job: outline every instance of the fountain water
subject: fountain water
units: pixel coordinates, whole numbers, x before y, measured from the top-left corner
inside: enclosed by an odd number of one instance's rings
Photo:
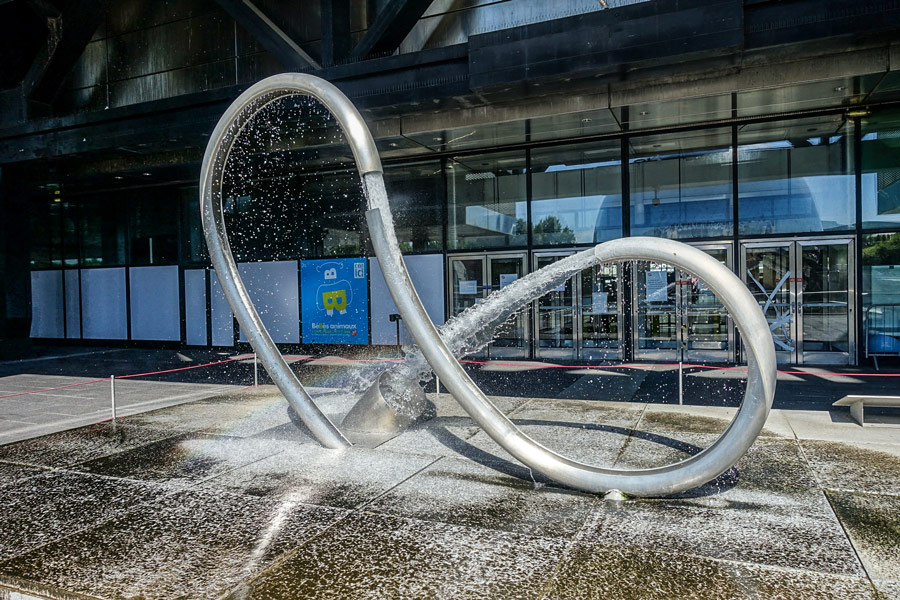
[[[200,196],[203,225],[212,261],[226,297],[248,338],[273,380],[307,426],[326,447],[340,448],[350,444],[338,428],[324,415],[285,362],[262,323],[241,279],[225,233],[221,193],[222,177],[229,151],[245,125],[261,108],[287,95],[305,94],[320,100],[334,115],[348,139],[365,188],[369,209],[366,215],[373,245],[391,294],[424,359],[467,413],[503,448],[530,468],[571,487],[594,492],[618,491],[643,496],[675,493],[703,484],[732,467],[751,446],[764,425],[774,397],[775,355],[766,321],[752,296],[732,272],[698,249],[666,239],[627,238],[601,244],[505,288],[445,327],[445,339],[431,322],[411,282],[397,242],[374,139],[356,109],[338,89],[322,79],[306,74],[282,74],[265,79],[245,91],[227,110],[211,135],[202,166]],[[576,272],[593,264],[644,259],[669,264],[698,276],[720,298],[733,317],[748,350],[748,380],[744,401],[732,422],[716,443],[681,463],[645,470],[616,470],[587,465],[558,454],[533,441],[492,404],[461,367],[455,356],[490,340],[489,332],[529,301],[545,293]],[[412,392],[424,367],[421,358],[414,356],[386,381],[379,377],[372,391],[347,418],[361,428],[376,421],[397,428],[401,423],[383,395],[400,389]],[[418,397],[394,403],[416,405],[422,398]],[[471,339],[468,332],[481,331]]]

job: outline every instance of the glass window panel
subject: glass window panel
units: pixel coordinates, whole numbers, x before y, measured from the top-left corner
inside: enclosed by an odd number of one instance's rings
[[[622,237],[621,164],[621,146],[618,140],[540,149],[532,151],[532,232],[534,245],[563,245],[596,243]]]
[[[794,120],[752,124],[741,127],[738,134],[739,216],[741,234],[800,233],[849,229],[855,225],[855,183],[852,154],[852,123],[839,115]]]
[[[509,152],[454,158],[448,165],[449,188],[448,193],[448,244],[450,250],[501,247],[521,247],[527,244],[527,214],[525,152]]]
[[[862,235],[862,301],[864,314],[866,354],[897,354],[900,350],[900,233]]]
[[[80,210],[80,220],[79,234],[83,266],[118,266],[126,264],[126,237],[127,191],[115,192],[82,199]]]
[[[178,245],[177,241],[178,225],[178,205],[180,194],[176,189],[163,187],[142,190],[135,194],[131,203],[129,232],[130,238],[131,264],[140,265],[151,265],[174,264],[178,262]]]
[[[684,238],[721,237],[731,235],[733,230],[732,191],[732,166],[731,133],[729,128],[713,129],[652,136],[637,136],[629,139],[630,198],[631,202],[631,235],[645,235],[677,239]]]
[[[185,214],[186,232],[186,260],[192,263],[208,263],[208,252],[203,232],[199,204],[199,188],[195,186],[181,189]]]
[[[900,112],[896,110],[874,115],[862,121],[862,224],[865,228],[900,227]]]
[[[386,165],[384,178],[390,204],[393,212],[398,240],[402,251],[407,252],[439,251],[443,248],[442,235],[442,221],[444,192],[443,175],[440,160]]]
[[[31,205],[31,211],[29,216],[31,267],[36,268],[47,268],[60,265],[60,215],[62,211],[61,203],[51,196],[37,198]]]

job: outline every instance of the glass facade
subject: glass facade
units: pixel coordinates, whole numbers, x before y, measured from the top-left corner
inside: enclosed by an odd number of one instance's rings
[[[862,227],[867,228],[895,228],[900,226],[900,111],[894,110],[864,119],[862,125],[861,149],[862,159]]]
[[[785,315],[791,310],[778,294],[791,292],[806,303],[806,314],[773,330],[793,359],[815,363],[818,355],[851,355],[855,345],[876,343],[870,318],[881,318],[883,333],[900,339],[900,271],[900,110],[851,118],[842,112],[791,119],[758,119],[734,125],[645,134],[629,133],[580,142],[524,144],[518,148],[385,160],[385,180],[403,253],[444,254],[448,262],[446,315],[456,314],[485,290],[503,287],[492,271],[504,261],[531,266],[515,276],[584,247],[629,234],[681,239],[705,248],[726,248],[736,256],[730,265],[753,291],[763,291]],[[267,116],[288,120],[236,148],[223,183],[226,223],[236,259],[243,262],[371,255],[361,183],[338,133],[326,118],[305,129],[296,125],[309,117],[310,106],[295,105],[291,112]],[[32,269],[178,265],[191,269],[209,267],[194,183],[74,194],[46,185],[34,191],[31,211]],[[687,288],[673,287],[686,314],[645,327],[640,315],[661,309],[657,302],[642,306],[648,274],[617,264],[609,271],[583,272],[519,317],[508,351],[540,356],[653,358],[643,354],[672,343],[693,352],[691,340],[706,343],[691,360],[724,361],[735,355],[727,318],[700,318],[687,310],[700,303]],[[692,335],[687,345],[667,339],[683,329]],[[772,249],[786,252],[784,262],[771,262]],[[896,337],[884,310],[896,311]],[[860,329],[850,309],[855,302],[864,325]],[[662,340],[656,349],[641,344],[643,338]],[[679,285],[689,279],[667,272]]]
[[[587,144],[537,149],[531,152],[532,189],[531,206],[531,230],[533,246],[561,246],[597,243],[622,236],[622,205],[620,144],[618,139]]]
[[[526,153],[521,151],[453,158],[448,165],[448,249],[453,250],[510,247],[523,247],[527,245],[527,180]]]
[[[629,151],[631,230],[632,235],[643,235],[676,239],[731,236],[732,232],[732,152],[730,127],[673,134],[634,137],[629,140]]]
[[[739,233],[743,235],[787,233],[811,233],[852,229],[855,225],[855,175],[853,161],[853,122],[840,115],[750,124],[738,127]]]

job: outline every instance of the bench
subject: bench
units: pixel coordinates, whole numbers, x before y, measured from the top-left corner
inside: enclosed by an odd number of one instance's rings
[[[849,406],[852,418],[858,422],[860,426],[864,426],[864,419],[863,410],[864,406],[887,407],[900,408],[900,396],[876,396],[854,395],[848,395],[833,403],[833,406]]]

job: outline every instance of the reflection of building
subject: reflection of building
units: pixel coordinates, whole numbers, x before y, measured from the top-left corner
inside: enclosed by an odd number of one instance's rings
[[[227,345],[239,338],[208,265],[196,205],[199,160],[211,130],[227,104],[252,82],[285,69],[315,72],[336,83],[361,107],[382,152],[401,244],[438,322],[541,265],[596,242],[627,235],[668,236],[700,246],[734,269],[760,299],[787,362],[856,362],[865,352],[867,314],[880,317],[877,335],[900,338],[900,323],[885,317],[899,301],[890,275],[900,260],[900,81],[895,60],[900,9],[872,0],[843,5],[805,0],[767,1],[637,0],[475,3],[406,3],[404,10],[378,12],[379,2],[340,0],[321,13],[318,3],[182,1],[95,3],[70,19],[70,2],[0,1],[0,170],[0,337]],[[358,181],[334,124],[306,100],[298,98],[269,106],[249,127],[230,158],[225,184],[232,245],[271,321],[278,324],[277,342],[300,343],[298,260],[371,256]],[[565,359],[738,360],[741,346],[719,304],[686,275],[656,264],[604,268],[580,274],[505,327],[487,354]],[[372,343],[396,343],[392,311],[374,263],[369,272]],[[646,300],[647,275],[666,281],[664,299]]]

